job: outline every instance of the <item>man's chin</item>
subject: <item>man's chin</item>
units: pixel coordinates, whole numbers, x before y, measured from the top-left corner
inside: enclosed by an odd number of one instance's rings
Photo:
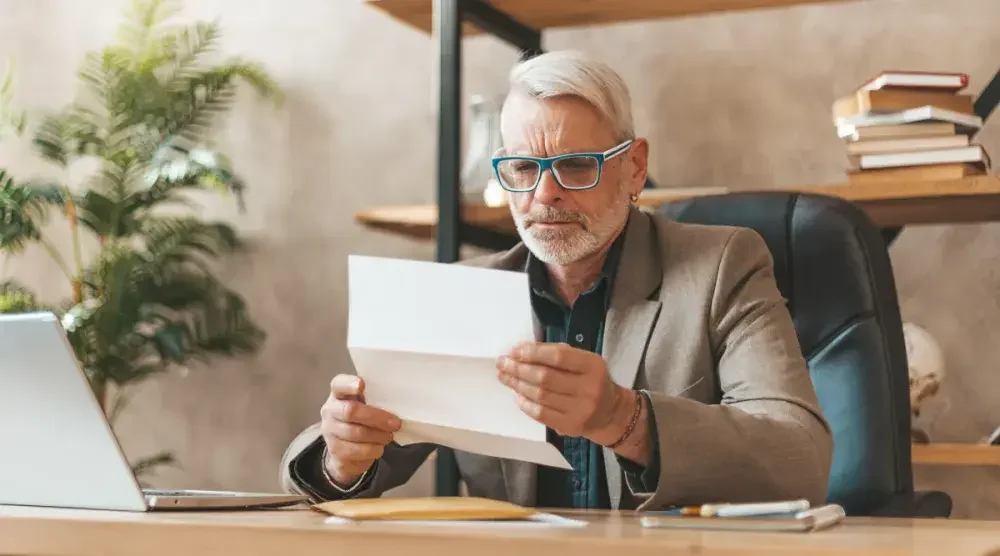
[[[529,249],[538,259],[546,263],[563,265],[573,263],[586,257],[589,253],[581,238],[570,235],[559,234],[559,237],[546,237],[550,234],[539,234],[529,231],[524,238]]]
[[[537,223],[531,225],[526,231],[535,241],[556,246],[564,244],[571,244],[577,236],[584,232],[579,224],[545,224]]]

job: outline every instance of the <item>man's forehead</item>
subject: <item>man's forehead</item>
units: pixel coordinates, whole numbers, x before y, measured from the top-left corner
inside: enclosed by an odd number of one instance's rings
[[[573,97],[561,97],[550,99],[536,99],[518,95],[505,102],[501,122],[501,130],[507,154],[540,154],[553,155],[585,151],[603,151],[611,147],[612,132],[608,123],[602,119],[595,109],[584,101]]]

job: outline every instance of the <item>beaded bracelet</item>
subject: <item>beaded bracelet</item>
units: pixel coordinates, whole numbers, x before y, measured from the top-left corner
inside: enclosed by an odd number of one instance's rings
[[[622,435],[613,443],[607,447],[611,449],[614,449],[621,445],[626,440],[630,437],[635,427],[641,412],[643,405],[644,396],[637,392],[631,391],[634,393],[636,400],[632,415],[629,423]]]

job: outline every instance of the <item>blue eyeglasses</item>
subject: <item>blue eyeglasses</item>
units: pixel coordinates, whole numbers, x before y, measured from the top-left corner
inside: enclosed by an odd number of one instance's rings
[[[599,181],[604,163],[609,160],[627,151],[634,140],[630,139],[606,151],[590,153],[571,153],[545,158],[525,156],[504,156],[492,158],[493,169],[501,186],[509,192],[527,192],[535,189],[541,180],[542,173],[547,169],[551,171],[557,183],[563,188],[569,190],[586,190],[595,187]]]

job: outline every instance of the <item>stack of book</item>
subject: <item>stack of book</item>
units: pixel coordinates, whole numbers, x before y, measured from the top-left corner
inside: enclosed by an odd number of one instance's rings
[[[960,73],[939,73],[908,71],[885,71],[865,83],[852,94],[834,101],[833,118],[839,137],[845,140],[849,166],[847,170],[848,182],[855,184],[881,183],[922,180],[950,180],[986,173],[990,170],[990,159],[985,150],[972,139],[984,122],[973,111],[974,97],[963,92],[968,84],[968,75]]]

